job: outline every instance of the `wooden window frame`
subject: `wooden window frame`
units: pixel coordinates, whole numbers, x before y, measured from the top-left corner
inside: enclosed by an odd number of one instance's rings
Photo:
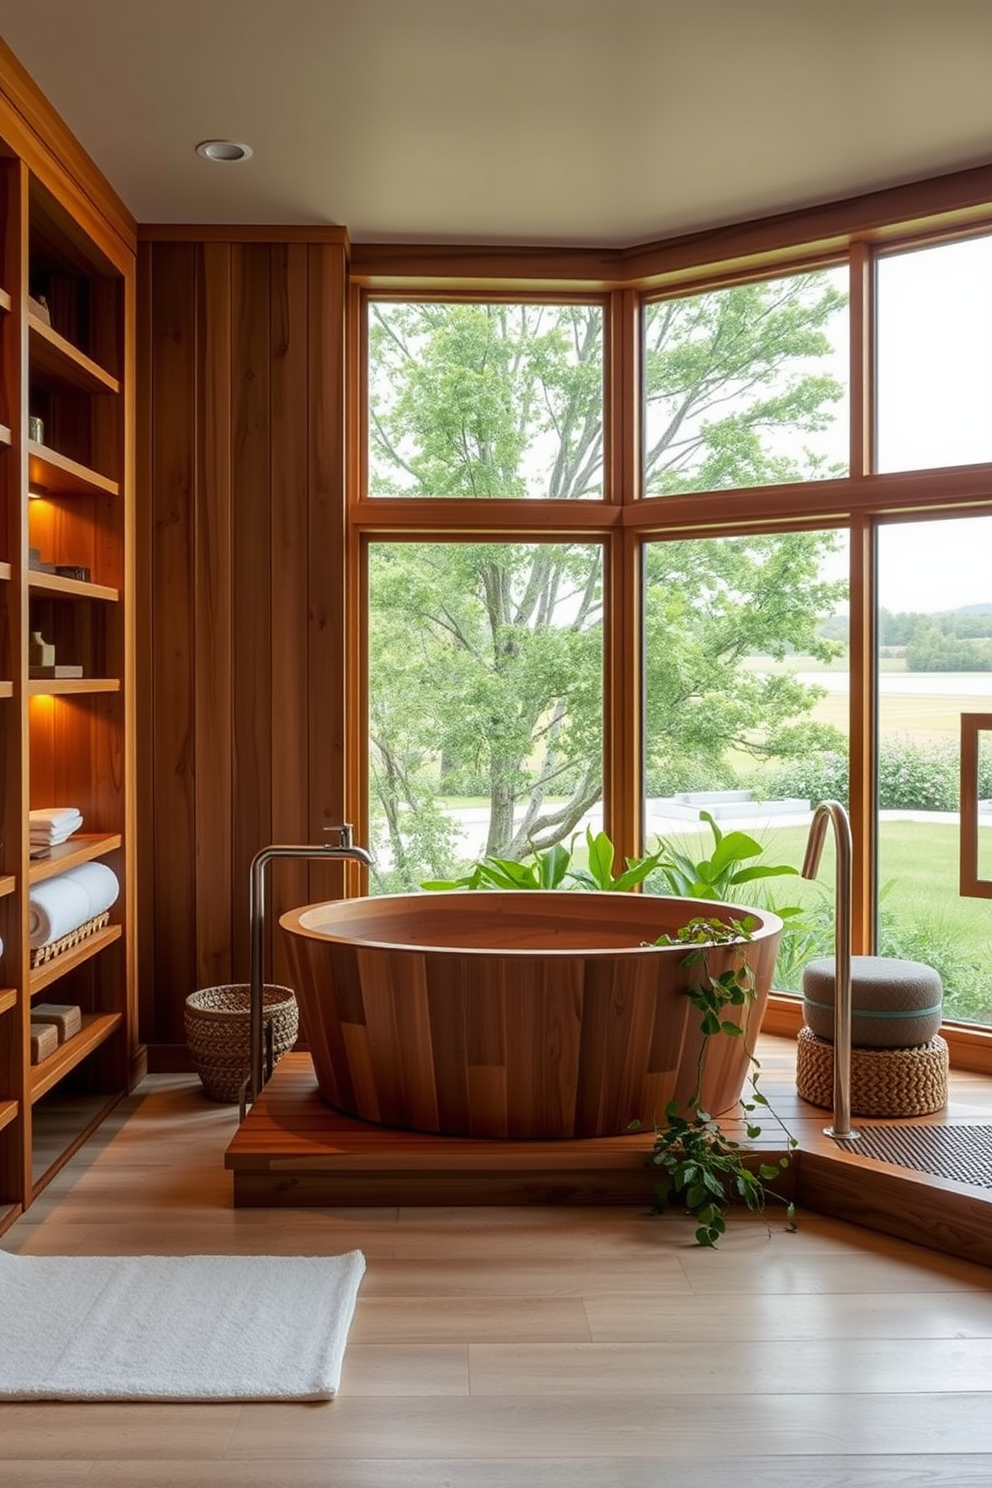
[[[873,950],[877,833],[874,793],[876,714],[875,576],[877,527],[888,519],[992,514],[992,463],[883,474],[873,473],[874,345],[874,267],[877,254],[992,232],[992,166],[794,214],[629,250],[541,250],[454,246],[352,245],[348,338],[347,582],[361,617],[367,597],[363,553],[369,540],[475,540],[485,531],[548,541],[599,540],[604,548],[604,820],[621,854],[640,852],[641,663],[640,654],[641,545],[649,537],[733,535],[755,530],[787,532],[812,526],[842,526],[850,532],[851,624],[851,814],[855,845],[853,922],[855,950]],[[370,296],[407,300],[604,301],[604,499],[575,502],[366,497],[364,448],[366,308]],[[640,316],[644,303],[846,262],[850,273],[850,459],[848,476],[820,481],[645,499],[640,491]],[[359,621],[348,644],[351,779],[346,794],[366,813],[364,623]],[[992,1072],[992,1028],[945,1025],[956,1065]],[[796,999],[773,998],[765,1027],[794,1032],[802,1016]]]

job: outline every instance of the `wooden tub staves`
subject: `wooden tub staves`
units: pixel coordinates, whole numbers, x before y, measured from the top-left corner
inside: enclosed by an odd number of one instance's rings
[[[719,904],[623,893],[457,891],[403,895],[318,904],[283,914],[300,1010],[322,1098],[340,1112],[391,1127],[457,1136],[549,1139],[618,1135],[636,1119],[649,1128],[673,1098],[683,1102],[694,1092],[701,1041],[698,1015],[684,995],[688,980],[685,948],[651,945],[662,932],[672,934],[697,914],[728,920],[751,914],[757,923],[745,952],[755,977],[758,997],[743,1012],[747,1036],[711,1039],[702,1086],[703,1107],[715,1115],[736,1104],[748,1073],[748,1057],[767,998],[783,924],[776,915]],[[736,963],[742,947],[714,946],[706,954],[714,975]]]

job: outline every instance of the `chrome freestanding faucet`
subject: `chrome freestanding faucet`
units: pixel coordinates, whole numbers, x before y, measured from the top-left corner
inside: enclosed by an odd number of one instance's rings
[[[836,800],[818,803],[813,813],[801,875],[807,879],[816,879],[829,819],[834,829],[836,859],[835,890],[834,1026],[834,1076],[833,1083],[834,1113],[832,1126],[823,1129],[826,1135],[839,1139],[854,1139],[860,1134],[851,1128],[851,1052],[852,1028],[851,951],[852,837],[849,818],[845,807]]]
[[[262,969],[265,911],[265,869],[272,860],[280,858],[305,859],[347,859],[372,867],[372,859],[367,850],[353,844],[351,823],[344,823],[324,830],[338,833],[338,841],[312,845],[271,845],[260,850],[253,858],[250,870],[249,905],[250,933],[250,1030],[249,1043],[250,1063],[249,1090],[251,1103],[258,1099],[263,1084],[263,978]]]

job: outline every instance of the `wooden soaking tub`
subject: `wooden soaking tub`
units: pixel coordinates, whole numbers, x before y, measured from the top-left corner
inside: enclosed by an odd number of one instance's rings
[[[753,1044],[770,986],[783,922],[773,914],[690,900],[621,893],[453,891],[321,903],[282,915],[303,1023],[323,1100],[341,1112],[389,1127],[468,1137],[571,1138],[621,1134],[635,1118],[650,1127],[671,1099],[686,1100],[695,1088],[700,1016],[683,995],[687,982],[684,948],[643,945],[701,914],[726,920],[750,913],[759,922],[746,952],[757,983],[758,998],[745,1010],[746,1038],[713,1038],[703,1081],[703,1104],[713,1115],[735,1105],[748,1072],[747,1048]],[[716,946],[708,954],[716,974],[733,964],[734,947]]]

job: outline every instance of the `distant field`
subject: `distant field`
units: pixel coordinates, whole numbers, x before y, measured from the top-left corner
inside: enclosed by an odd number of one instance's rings
[[[881,670],[888,677],[901,673],[907,677],[906,693],[886,690],[880,699],[879,724],[881,733],[906,735],[920,740],[959,737],[961,712],[982,711],[985,705],[981,697],[973,693],[953,692],[931,694],[913,691],[911,678],[922,675],[907,673],[903,659],[886,658],[881,663]],[[797,671],[835,675],[847,672],[847,661],[843,657],[827,665],[808,657],[791,657],[782,661],[771,658],[749,658],[748,665],[754,669],[774,674]],[[810,716],[825,725],[833,725],[846,733],[848,729],[848,699],[845,693],[830,692],[816,703]],[[992,674],[988,674],[988,698],[992,700]]]

